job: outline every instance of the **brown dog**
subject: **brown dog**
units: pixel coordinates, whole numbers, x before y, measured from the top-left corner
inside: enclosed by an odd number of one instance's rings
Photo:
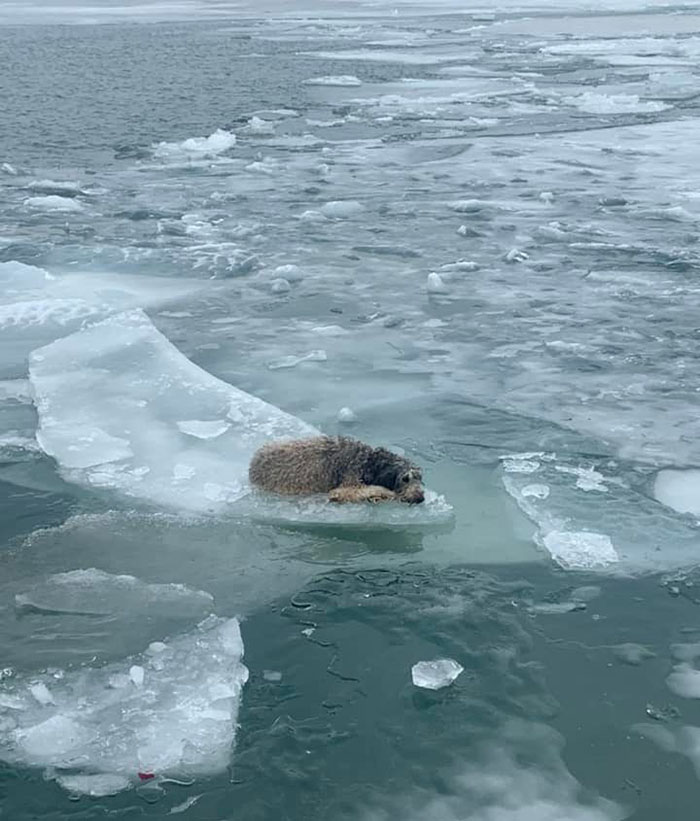
[[[395,500],[413,504],[424,502],[421,470],[406,459],[383,448],[375,448],[351,438],[321,436],[309,439],[267,444],[257,451],[250,464],[249,477],[252,484],[266,491],[287,495],[327,493],[330,501],[339,503],[358,502],[375,502]]]

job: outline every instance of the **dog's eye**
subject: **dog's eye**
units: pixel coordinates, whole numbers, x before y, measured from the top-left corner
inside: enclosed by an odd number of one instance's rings
[[[406,474],[402,477],[401,481],[405,484],[409,482],[410,480],[410,476],[407,474]]]

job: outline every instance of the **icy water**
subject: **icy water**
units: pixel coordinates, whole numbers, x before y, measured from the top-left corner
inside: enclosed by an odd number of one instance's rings
[[[269,4],[224,3],[1,3],[0,25],[0,819],[187,818],[195,821],[264,820],[597,821],[696,818],[700,763],[700,574],[700,317],[699,7],[519,3],[465,12],[452,2]],[[420,509],[333,511],[323,504],[270,504],[246,494],[245,468],[251,448],[268,437],[312,430],[349,434],[402,449],[423,466],[432,500]],[[414,663],[451,658],[465,669],[448,688],[432,691],[412,685]]]

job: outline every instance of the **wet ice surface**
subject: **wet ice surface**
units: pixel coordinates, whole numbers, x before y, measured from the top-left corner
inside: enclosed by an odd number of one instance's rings
[[[447,1],[382,4],[271,3],[232,11],[226,4],[0,4],[0,20],[118,24],[0,29],[13,69],[1,75],[0,172],[0,639],[5,652],[0,687],[23,689],[30,729],[78,692],[100,709],[105,671],[118,669],[138,696],[148,684],[147,646],[191,641],[205,612],[240,617],[253,677],[243,697],[238,752],[220,746],[193,786],[142,783],[130,797],[112,796],[135,774],[85,741],[91,765],[55,775],[68,791],[102,796],[95,808],[137,818],[148,805],[204,821],[233,806],[245,814],[375,819],[511,815],[596,821],[622,817],[633,806],[636,818],[695,817],[695,775],[668,764],[681,755],[697,766],[697,663],[693,623],[698,549],[698,195],[696,71],[700,17],[694,12],[599,2],[600,11],[525,2],[466,12]],[[244,443],[230,402],[243,391],[262,440],[273,418],[296,429],[342,432],[402,449],[423,466],[432,495],[429,507],[331,508],[320,499],[286,502],[243,495],[241,480],[255,437]],[[70,802],[40,775],[71,750],[39,763],[32,750],[0,768],[0,793],[11,783],[8,817],[76,816],[94,805]],[[456,658],[465,670],[453,685],[435,693],[412,689],[409,672],[417,659]],[[499,583],[521,571],[535,586],[521,594]],[[490,576],[458,577],[459,564],[490,565]],[[159,684],[149,710],[164,716],[169,696]],[[214,669],[204,664],[189,682],[191,695]],[[661,766],[669,775],[662,793],[651,776]],[[198,25],[132,23],[196,18]],[[49,677],[65,669],[65,692]],[[157,752],[177,757],[178,739]]]

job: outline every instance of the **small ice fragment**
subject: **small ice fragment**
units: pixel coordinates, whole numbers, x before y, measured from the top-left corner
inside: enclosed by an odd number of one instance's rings
[[[671,645],[671,654],[676,661],[689,662],[695,662],[700,655],[700,643],[681,643]]]
[[[479,269],[479,264],[473,261],[465,260],[459,260],[453,263],[449,263],[441,265],[441,270],[449,272],[455,271],[460,272],[473,272]]]
[[[529,459],[514,457],[502,457],[501,460],[504,471],[511,473],[533,473],[540,469],[540,462]]]
[[[320,349],[311,351],[307,354],[302,356],[286,356],[268,363],[268,368],[271,370],[285,369],[292,368],[305,361],[320,362],[327,361],[327,356],[325,350]]]
[[[314,223],[319,223],[326,222],[328,218],[324,214],[317,210],[310,209],[305,211],[300,215],[299,219],[305,222]]]
[[[32,695],[38,703],[45,706],[49,704],[54,704],[55,700],[48,688],[44,683],[38,682],[30,686],[29,689]]]
[[[547,533],[542,537],[541,542],[555,560],[564,567],[583,569],[608,566],[619,562],[619,557],[608,535],[589,531],[572,532],[553,530]]]
[[[523,487],[520,492],[523,497],[528,498],[535,498],[544,500],[549,497],[550,490],[549,486],[545,484],[531,484]]]
[[[588,602],[598,597],[601,593],[601,588],[593,585],[583,586],[574,589],[571,593],[571,599],[575,601]]]
[[[277,682],[281,681],[282,677],[282,673],[278,671],[268,670],[263,670],[263,679],[270,682]]]
[[[623,663],[633,666],[639,666],[644,661],[655,657],[655,653],[642,645],[634,643],[624,643],[613,647],[613,652],[616,658]]]
[[[527,253],[516,248],[514,248],[507,252],[504,258],[506,262],[511,264],[523,262],[529,258],[529,256]]]
[[[544,191],[539,194],[539,198],[541,201],[550,204],[554,199],[554,194],[549,191]]]
[[[211,439],[216,438],[226,432],[230,426],[225,420],[184,420],[176,422],[178,429],[187,435],[200,439]]]
[[[357,421],[357,417],[351,408],[347,407],[342,407],[338,412],[337,417],[338,421],[347,424],[351,424]]]
[[[313,627],[307,627],[301,631],[302,635],[309,637],[315,632],[315,628]]]
[[[287,279],[283,278],[275,278],[270,284],[270,288],[272,293],[281,294],[285,294],[291,292],[291,287],[290,283]]]
[[[445,294],[449,292],[449,289],[444,281],[439,274],[433,272],[428,275],[427,282],[427,292],[430,294]]]
[[[292,264],[287,264],[276,267],[273,272],[278,278],[282,278],[291,283],[297,282],[304,278],[298,265]]]
[[[18,174],[17,170],[9,163],[3,162],[0,168],[4,173],[14,176]]]
[[[103,774],[81,775],[61,775],[56,778],[57,783],[68,792],[80,795],[87,795],[93,797],[104,797],[114,795],[130,787],[130,781],[122,775],[105,773]]]
[[[274,127],[268,122],[257,116],[253,116],[248,122],[247,131],[252,134],[256,134],[262,136],[267,136],[274,135],[275,131]]]
[[[467,200],[462,200],[454,202],[450,205],[450,209],[458,213],[476,213],[483,210],[487,207],[487,203],[474,199]]]
[[[57,195],[49,195],[45,196],[39,196],[27,198],[24,203],[27,207],[42,210],[70,212],[79,212],[84,210],[82,204],[74,199],[69,197],[64,197]]]
[[[546,615],[557,615],[579,611],[586,610],[586,604],[579,601],[566,601],[564,602],[545,602],[532,605],[529,609],[531,612]]]
[[[464,668],[453,659],[438,659],[429,661],[420,661],[412,666],[412,680],[414,685],[425,689],[436,690],[449,686],[462,673]]]
[[[160,654],[167,649],[167,645],[162,642],[156,641],[149,644],[146,652],[152,655]]]
[[[667,685],[672,692],[681,697],[695,699],[700,698],[700,672],[687,664],[683,663],[674,666],[673,670],[666,680]]]
[[[321,209],[322,214],[329,218],[340,219],[348,218],[362,213],[365,209],[360,202],[353,200],[340,201],[330,201],[324,204]]]
[[[131,665],[129,672],[129,676],[134,685],[138,687],[142,686],[144,681],[145,673],[144,668],[138,665]]]
[[[304,81],[304,85],[317,86],[357,87],[362,84],[360,79],[353,75],[330,75],[311,78]]]

